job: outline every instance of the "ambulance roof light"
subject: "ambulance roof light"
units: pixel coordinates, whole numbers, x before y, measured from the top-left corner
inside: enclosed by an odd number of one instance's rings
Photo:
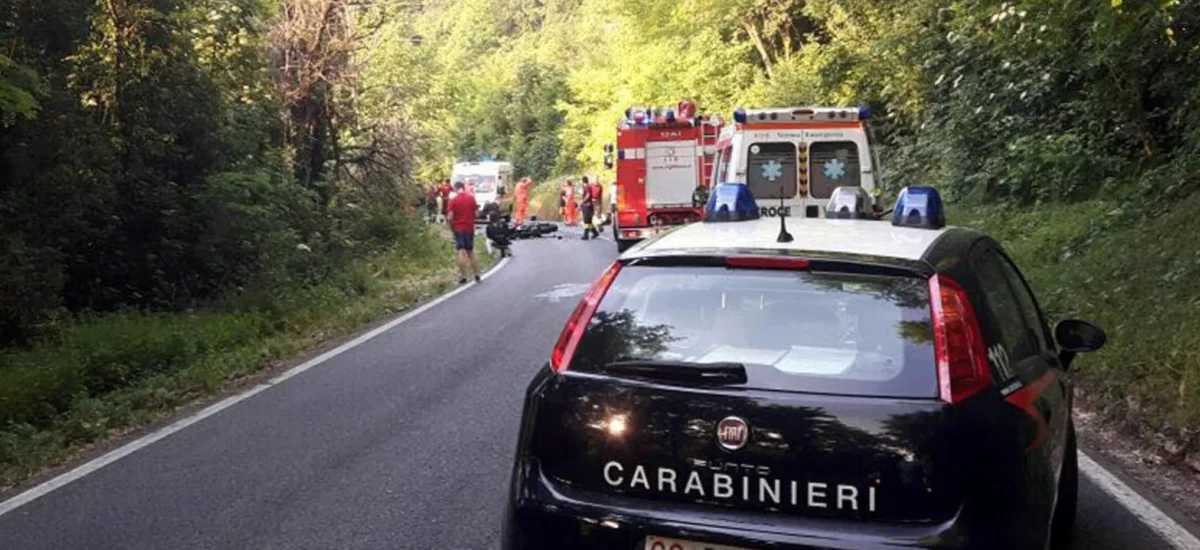
[[[704,222],[732,222],[759,219],[759,209],[746,183],[724,182],[717,185],[713,190],[705,207],[704,216]]]
[[[928,229],[940,229],[946,225],[945,216],[942,200],[939,193],[934,188],[926,186],[910,186],[903,189],[898,196],[892,216],[892,225]]]
[[[738,107],[733,113],[733,118],[736,123],[745,123],[747,120],[747,115],[745,109]]]
[[[871,118],[871,111],[870,107],[866,106],[860,106],[858,109],[858,116],[860,120],[867,120]]]

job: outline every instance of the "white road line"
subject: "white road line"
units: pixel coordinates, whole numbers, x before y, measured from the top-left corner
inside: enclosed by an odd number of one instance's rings
[[[1200,540],[1181,525],[1085,454],[1079,452],[1079,466],[1082,472],[1098,487],[1113,498],[1164,540],[1178,550],[1200,550]]]
[[[198,412],[122,446],[28,490],[0,504],[0,517],[32,501],[88,475],[137,451],[222,411],[271,387],[325,362],[386,332],[463,292],[477,283],[470,283],[459,287],[411,311],[312,359],[288,370],[264,383],[212,404]],[[504,258],[480,278],[488,279],[507,264],[510,259]]]

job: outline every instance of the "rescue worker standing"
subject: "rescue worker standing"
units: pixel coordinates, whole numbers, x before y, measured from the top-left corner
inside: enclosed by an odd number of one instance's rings
[[[594,216],[596,220],[595,225],[603,225],[603,212],[602,189],[601,183],[598,178],[597,181],[591,184],[592,201],[594,209]]]
[[[593,192],[593,187],[588,183],[586,175],[583,180],[582,188],[581,205],[584,230],[582,240],[588,240],[590,235],[595,238],[599,238],[599,233],[595,228],[594,222],[595,208],[595,202]]]
[[[575,201],[576,199],[576,193],[574,184],[569,179],[565,185],[564,192],[565,196],[566,224],[572,226],[578,224],[578,206]]]
[[[516,185],[514,191],[514,198],[515,214],[514,219],[516,225],[522,225],[525,221],[528,199],[528,193],[531,182],[530,178],[526,177],[520,180]]]
[[[456,193],[454,198],[450,200],[447,208],[449,224],[454,236],[457,262],[460,272],[459,284],[467,283],[467,273],[473,273],[475,282],[480,282],[478,262],[474,254],[475,216],[478,207],[474,195],[465,191],[465,187],[462,182],[458,182],[453,186]]]

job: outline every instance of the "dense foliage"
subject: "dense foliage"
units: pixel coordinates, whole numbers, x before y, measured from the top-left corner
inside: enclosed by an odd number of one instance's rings
[[[301,285],[319,282],[343,261],[390,244],[397,233],[395,188],[405,180],[412,161],[406,128],[395,119],[372,121],[370,128],[354,117],[359,56],[371,13],[341,0],[5,0],[0,3],[0,275],[0,343],[26,341],[32,336],[51,333],[55,321],[70,313],[128,308],[179,309],[247,285]],[[356,197],[368,191],[376,208],[356,208]]]

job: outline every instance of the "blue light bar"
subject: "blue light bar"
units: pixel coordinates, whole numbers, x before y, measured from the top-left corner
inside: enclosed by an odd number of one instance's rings
[[[669,122],[675,122],[675,114],[673,110],[669,109],[668,108],[665,112],[665,119]]]
[[[736,123],[745,123],[747,119],[746,112],[744,109],[739,107],[733,113],[733,118]]]
[[[867,106],[861,106],[858,110],[859,120],[867,120],[871,118],[871,109]]]
[[[910,186],[903,189],[897,199],[893,213],[892,225],[899,226],[929,229],[939,229],[946,225],[942,200],[936,189],[926,186]]]
[[[732,222],[756,219],[760,218],[759,209],[746,183],[726,182],[717,185],[713,190],[705,207],[704,216],[704,222]]]

